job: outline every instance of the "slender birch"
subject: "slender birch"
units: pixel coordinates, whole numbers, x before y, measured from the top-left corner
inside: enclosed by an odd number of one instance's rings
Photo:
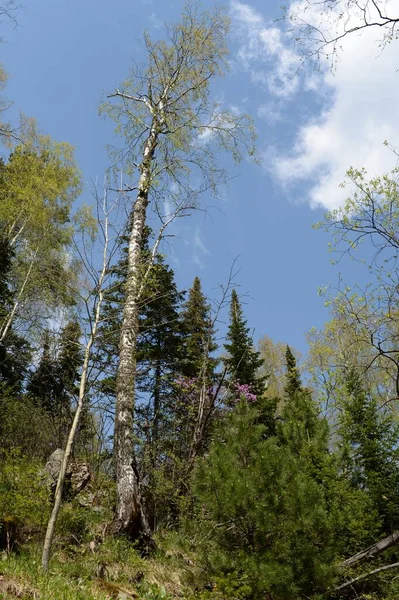
[[[121,332],[116,406],[114,446],[117,484],[117,505],[113,529],[115,533],[123,532],[133,537],[150,534],[141,503],[139,485],[134,466],[133,420],[135,401],[136,350],[138,330],[140,276],[141,270],[141,243],[150,204],[153,211],[158,213],[162,202],[179,203],[182,197],[190,198],[192,204],[206,191],[215,193],[227,179],[227,173],[218,160],[220,154],[225,152],[238,162],[247,154],[254,155],[254,131],[251,119],[246,115],[231,111],[210,99],[212,80],[227,70],[228,49],[225,43],[230,23],[224,9],[218,8],[208,11],[202,11],[198,2],[188,2],[183,11],[181,21],[166,27],[166,39],[153,42],[146,33],[144,37],[145,65],[135,65],[130,76],[103,107],[102,111],[117,122],[117,130],[125,139],[125,146],[117,157],[124,165],[124,172],[133,177],[138,171],[138,176],[125,190],[137,192],[130,214],[131,229],[128,252],[128,271],[125,302]]]
[[[48,523],[44,543],[42,557],[42,567],[44,571],[48,571],[51,549],[54,536],[57,518],[62,504],[62,497],[67,470],[81,416],[87,396],[89,387],[88,377],[93,348],[97,335],[102,313],[102,308],[106,286],[105,282],[109,272],[110,260],[112,256],[110,233],[110,215],[115,205],[109,209],[107,205],[107,191],[104,192],[103,208],[104,220],[101,227],[103,239],[102,262],[98,279],[89,294],[84,300],[89,318],[90,327],[84,351],[84,358],[81,373],[77,405],[74,417],[68,437],[55,492],[54,503]],[[93,269],[89,268],[91,274]]]
[[[30,278],[32,270],[34,266],[36,258],[37,250],[33,256],[29,266],[26,273],[25,277],[21,285],[14,303],[3,323],[0,323],[0,343],[2,343],[6,336],[13,322],[16,313],[21,303],[25,290]]]

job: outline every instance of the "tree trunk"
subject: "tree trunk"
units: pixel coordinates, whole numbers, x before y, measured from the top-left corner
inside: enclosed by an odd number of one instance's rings
[[[363,574],[346,582],[335,588],[334,588],[333,592],[336,592],[346,588],[363,579],[387,570],[395,569],[399,567],[399,562],[398,562],[382,566],[371,571]]]
[[[395,531],[387,537],[372,545],[368,548],[358,553],[347,559],[340,564],[340,568],[344,568],[351,567],[365,559],[370,559],[399,542],[399,531]]]
[[[128,268],[119,352],[119,365],[117,375],[117,388],[114,439],[114,451],[117,491],[116,515],[110,531],[115,534],[123,533],[134,539],[144,538],[145,543],[151,543],[151,532],[142,504],[138,478],[134,465],[134,453],[133,420],[135,401],[136,355],[139,318],[140,273],[141,269],[141,246],[146,220],[146,215],[151,177],[151,165],[157,142],[157,132],[154,124],[145,144],[137,195],[132,212],[132,225],[129,242],[128,255]]]
[[[42,554],[42,568],[46,573],[48,569],[52,544],[54,536],[56,523],[61,506],[64,484],[69,461],[71,455],[83,408],[87,390],[87,383],[90,357],[93,344],[96,337],[101,311],[101,307],[103,299],[103,291],[102,287],[107,265],[104,257],[103,269],[99,283],[99,295],[93,324],[85,350],[85,354],[80,381],[78,402],[72,425],[69,433],[65,451],[57,483],[53,508],[48,522]]]

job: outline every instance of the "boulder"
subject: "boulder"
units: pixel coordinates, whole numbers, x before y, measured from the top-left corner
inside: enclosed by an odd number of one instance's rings
[[[87,485],[91,479],[91,475],[89,467],[87,463],[74,461],[70,461],[67,470],[65,478],[63,497],[73,497],[79,494]],[[64,456],[64,450],[58,448],[50,456],[42,472],[45,480],[53,496],[55,493],[56,487],[60,470]]]
[[[42,472],[45,481],[50,490],[52,496],[54,496],[58,479],[59,474],[64,456],[64,450],[58,448],[52,453],[47,462]],[[64,496],[69,495],[71,484],[71,477],[72,475],[71,464],[69,464],[65,478],[64,489]]]

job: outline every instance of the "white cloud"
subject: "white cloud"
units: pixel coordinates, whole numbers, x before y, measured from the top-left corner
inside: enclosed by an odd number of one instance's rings
[[[240,48],[236,58],[239,64],[250,73],[252,81],[264,85],[273,95],[284,97],[293,93],[297,88],[299,81],[297,71],[299,64],[299,57],[291,50],[286,42],[287,34],[281,29],[265,21],[261,15],[250,6],[237,0],[231,0],[231,14],[234,21],[234,32],[240,40]]]
[[[361,35],[353,34],[342,40],[336,71],[333,76],[327,65],[310,77],[303,72],[301,81],[298,74],[294,75],[292,85],[285,85],[286,95],[296,93],[301,85],[308,91],[317,95],[324,105],[320,111],[298,127],[292,149],[275,154],[274,159],[270,162],[270,148],[267,153],[268,167],[283,185],[303,183],[308,186],[308,201],[312,207],[321,206],[330,209],[339,205],[348,193],[339,187],[349,167],[365,167],[371,176],[387,171],[395,164],[395,157],[383,144],[385,138],[394,146],[399,144],[399,76],[398,43],[393,42],[381,52],[379,45],[381,31],[367,29]],[[266,21],[246,5],[235,2],[232,6],[241,7],[241,17],[251,32],[249,46],[259,48],[260,31],[269,30]],[[274,77],[278,77],[285,64],[296,64],[289,53],[289,59],[278,59],[275,68],[269,66],[254,50],[251,57],[251,70],[264,70],[258,80],[270,78],[267,68],[274,70]],[[282,33],[271,38],[277,46],[286,44],[286,37]],[[247,53],[247,44],[243,43],[238,55]],[[320,15],[307,13],[308,19],[319,19]],[[253,36],[258,39],[257,46],[253,40]],[[293,71],[288,68],[288,75]]]

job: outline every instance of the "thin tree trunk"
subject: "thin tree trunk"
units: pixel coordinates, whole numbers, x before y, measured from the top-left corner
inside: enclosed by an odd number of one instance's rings
[[[62,502],[62,497],[66,473],[81,415],[83,408],[86,391],[87,376],[91,349],[96,333],[98,324],[101,301],[99,301],[97,307],[95,322],[86,347],[84,361],[82,369],[78,402],[72,425],[69,434],[57,483],[54,503],[50,518],[47,527],[44,544],[42,558],[42,566],[44,571],[48,570],[49,561],[52,543],[55,531],[56,522]]]
[[[108,251],[108,218],[106,215],[105,230],[105,241],[104,245],[102,270],[98,282],[97,288],[98,292],[97,303],[90,333],[86,346],[80,381],[78,401],[77,406],[71,428],[69,434],[57,483],[53,508],[48,523],[44,543],[42,555],[42,567],[45,572],[48,571],[51,549],[55,531],[56,523],[61,506],[65,478],[76,435],[79,425],[81,414],[84,407],[84,401],[86,396],[88,372],[92,346],[95,340],[100,319],[101,313],[101,309],[104,295],[103,284],[106,276],[108,265],[107,255]]]
[[[333,590],[334,592],[339,591],[346,588],[363,579],[379,573],[385,571],[393,569],[399,567],[399,562],[394,563],[377,568],[369,572],[363,574],[344,583],[337,587]]]
[[[119,355],[119,365],[117,375],[117,388],[114,437],[115,441],[114,450],[117,491],[116,514],[111,530],[114,534],[125,533],[134,539],[144,536],[148,543],[151,539],[151,533],[141,500],[138,477],[134,465],[134,453],[133,420],[135,401],[136,356],[139,319],[139,301],[141,261],[141,247],[146,220],[146,215],[151,178],[151,165],[157,143],[157,134],[154,122],[145,146],[138,187],[138,192],[132,213],[132,226],[129,240],[127,281],[125,288],[125,303],[121,328]]]
[[[351,567],[363,560],[372,558],[376,555],[391,547],[399,542],[399,531],[395,531],[387,537],[372,545],[368,548],[358,553],[347,559],[340,564],[340,568],[344,568]]]
[[[35,260],[38,250],[36,250],[31,262],[23,283],[20,289],[11,311],[10,312],[5,321],[0,328],[0,344],[4,340],[10,328],[15,316],[17,309],[19,308],[24,291],[30,277],[31,272],[33,268]]]

